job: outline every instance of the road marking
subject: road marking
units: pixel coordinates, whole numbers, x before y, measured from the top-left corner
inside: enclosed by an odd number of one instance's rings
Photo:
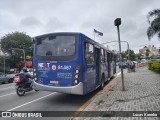
[[[1,90],[10,89],[15,88],[13,87],[6,87],[8,88],[4,88],[0,89],[1,92]]]
[[[3,97],[14,94],[17,92],[12,92],[14,93],[11,93],[0,96],[0,98]]]
[[[55,92],[47,95],[34,100],[26,103],[18,106],[10,109],[6,111],[12,111],[16,109],[24,106],[37,101],[44,98],[52,95],[56,93]]]

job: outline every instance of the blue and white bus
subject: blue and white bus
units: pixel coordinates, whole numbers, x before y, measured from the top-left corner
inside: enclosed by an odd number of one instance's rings
[[[33,76],[34,76],[33,88],[37,90],[49,91],[73,94],[83,95],[95,90],[99,87],[103,90],[104,83],[108,80],[115,74],[116,70],[116,55],[107,49],[102,45],[96,42],[85,35],[81,33],[62,32],[60,33],[52,33],[38,36],[34,38],[34,47],[33,62],[34,72]]]

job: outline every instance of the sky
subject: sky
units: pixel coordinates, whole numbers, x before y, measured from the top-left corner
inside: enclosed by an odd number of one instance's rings
[[[153,45],[160,48],[160,40],[155,36],[149,41],[146,34],[147,29],[149,26],[147,19],[148,12],[152,11],[154,9],[160,9],[160,0],[0,0],[0,38],[9,33],[16,32],[14,31],[24,32],[32,37],[48,33],[61,32],[80,32],[84,34],[93,39],[94,37],[93,28],[103,33],[103,36],[96,36],[95,39],[97,42],[102,43],[113,41],[118,41],[117,28],[114,24],[114,20],[117,18],[121,18],[122,23],[120,26],[120,37],[121,41],[127,41],[131,49],[138,53],[139,49],[143,48],[144,46]],[[119,50],[118,42],[114,42],[106,44],[112,50]],[[125,42],[121,42],[122,51],[125,51],[127,49],[127,45]]]

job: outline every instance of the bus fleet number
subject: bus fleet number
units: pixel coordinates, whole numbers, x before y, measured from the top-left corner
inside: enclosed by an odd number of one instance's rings
[[[71,68],[71,66],[67,65],[68,66],[63,65],[65,66],[62,65],[59,65],[58,68],[60,70],[70,70]]]

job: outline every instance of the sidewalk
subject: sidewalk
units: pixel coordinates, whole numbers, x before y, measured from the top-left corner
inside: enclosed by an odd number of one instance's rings
[[[83,111],[160,111],[160,75],[148,70],[146,67],[142,67],[144,68],[138,68],[137,67],[136,72],[126,73],[124,74],[125,90],[126,91],[122,91],[122,83],[120,75],[114,80],[112,81],[117,81],[112,83],[111,84],[112,88],[107,87],[107,89],[104,89],[101,94],[96,97]],[[160,118],[156,117],[91,117],[83,117],[83,113],[74,119],[79,120],[105,120],[154,120],[160,120]],[[86,114],[90,114],[88,113],[86,112]],[[115,84],[114,86],[112,85]]]

